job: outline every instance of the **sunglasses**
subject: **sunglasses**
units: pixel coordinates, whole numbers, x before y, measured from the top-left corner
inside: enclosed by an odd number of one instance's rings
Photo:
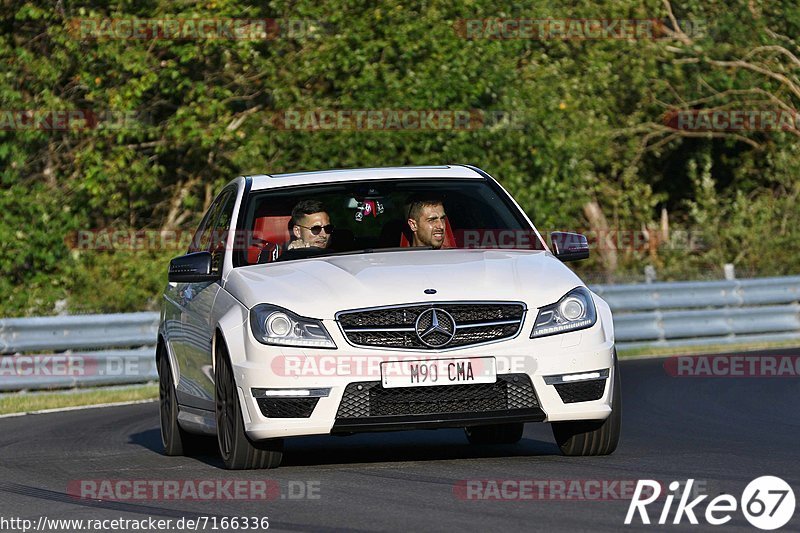
[[[302,228],[308,229],[314,236],[318,235],[324,230],[326,234],[331,235],[334,229],[333,224],[328,224],[323,226],[321,225],[317,225],[310,227],[304,226],[299,224],[295,224]]]

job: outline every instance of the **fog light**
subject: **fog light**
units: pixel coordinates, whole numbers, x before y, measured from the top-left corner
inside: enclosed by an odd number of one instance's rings
[[[250,390],[254,398],[275,397],[286,397],[291,398],[316,397],[314,398],[328,397],[331,389],[327,388],[295,389],[275,389],[253,388]]]
[[[609,369],[602,369],[602,370],[578,373],[571,374],[544,376],[543,378],[546,385],[555,385],[565,383],[605,379],[609,377]]]
[[[592,373],[576,374],[570,375],[566,375],[562,377],[563,382],[569,382],[587,380],[596,379],[600,379],[601,376],[599,372],[590,372]]]

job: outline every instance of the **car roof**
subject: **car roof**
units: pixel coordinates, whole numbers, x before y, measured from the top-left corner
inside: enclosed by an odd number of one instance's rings
[[[253,175],[251,190],[255,190],[311,184],[318,184],[336,182],[371,180],[388,180],[404,178],[462,179],[485,179],[483,175],[470,167],[458,165],[444,165],[442,166],[425,166],[370,168],[332,170],[266,175]]]

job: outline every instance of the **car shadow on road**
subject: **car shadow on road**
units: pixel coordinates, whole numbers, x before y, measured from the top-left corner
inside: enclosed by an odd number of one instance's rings
[[[155,428],[131,434],[129,437],[129,443],[139,445],[152,451],[161,453],[163,451],[163,447],[161,439],[160,428]]]
[[[469,445],[462,429],[440,429],[438,430],[396,431],[340,436],[322,435],[287,439],[281,467],[417,461],[439,461],[451,459],[477,459],[501,457],[523,457],[560,455],[558,447],[551,441],[525,436],[518,444]],[[201,437],[189,454],[190,457],[214,467],[222,468],[223,464],[217,452],[217,443],[214,437]],[[130,443],[144,447],[155,453],[163,454],[160,429],[155,428],[130,435]]]
[[[218,454],[216,437],[198,436],[192,447],[187,453],[188,456],[215,467],[223,468],[223,463]],[[163,454],[164,448],[161,439],[160,428],[155,428],[131,434],[128,443],[138,445],[160,455]]]
[[[525,436],[519,443],[510,445],[469,445],[462,429],[441,429],[436,431],[426,430],[358,434],[347,436],[315,436],[291,438],[286,440],[282,467],[421,461],[538,456],[561,455],[554,442]],[[195,459],[211,466],[222,468],[223,464],[217,453],[215,438],[202,438],[190,455]],[[159,429],[155,428],[130,435],[130,443],[139,445],[161,455],[163,451]]]
[[[555,443],[524,437],[519,443],[510,445],[470,445],[461,429],[442,429],[433,431],[404,431],[381,433],[369,433],[346,436],[324,436],[302,437],[287,441],[282,466],[303,466],[333,464],[348,464],[461,459],[526,456],[560,455],[559,451]]]

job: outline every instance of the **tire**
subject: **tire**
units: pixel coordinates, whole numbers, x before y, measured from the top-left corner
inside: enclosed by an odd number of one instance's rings
[[[508,424],[500,424],[481,426],[465,427],[465,433],[467,438],[471,444],[479,445],[490,444],[513,444],[519,442],[522,437],[524,427],[524,423],[512,423]]]
[[[587,456],[608,455],[614,452],[618,444],[621,427],[621,405],[620,382],[618,366],[615,355],[612,398],[612,412],[605,420],[599,421],[593,420],[562,422],[552,422],[552,429],[557,444],[564,455],[571,456]]]
[[[236,385],[231,368],[228,356],[224,349],[218,342],[215,373],[215,411],[217,427],[217,438],[220,455],[227,469],[235,470],[275,468],[280,465],[282,459],[283,447],[282,439],[254,442],[249,439],[244,431],[244,424]]]
[[[168,456],[178,456],[185,455],[187,448],[190,448],[194,436],[185,432],[178,424],[178,406],[175,388],[173,381],[169,358],[163,347],[159,347],[158,367],[159,383],[160,423],[162,443],[164,447],[164,453]]]

